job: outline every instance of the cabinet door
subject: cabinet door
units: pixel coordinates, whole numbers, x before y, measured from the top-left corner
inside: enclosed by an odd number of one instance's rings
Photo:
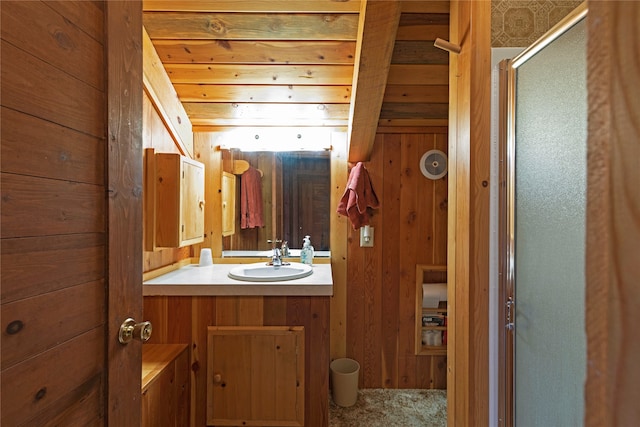
[[[235,202],[236,188],[236,179],[235,175],[223,171],[222,180],[222,236],[228,236],[235,233],[235,208],[236,200]]]
[[[182,166],[182,175],[181,226],[181,242],[187,242],[195,243],[204,240],[204,169],[203,164],[183,159]]]
[[[204,165],[185,156],[173,153],[156,153],[156,174],[155,178],[156,186],[155,209],[156,232],[155,243],[157,247],[182,247],[204,241]]]
[[[208,327],[207,401],[207,425],[244,426],[304,426],[304,331],[303,327]]]

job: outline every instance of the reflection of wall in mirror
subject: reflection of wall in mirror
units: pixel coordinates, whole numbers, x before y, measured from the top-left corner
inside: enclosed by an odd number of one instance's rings
[[[269,250],[270,244],[266,242],[275,238],[287,240],[291,248],[300,248],[304,235],[310,235],[312,244],[316,250],[329,250],[330,188],[330,152],[244,152],[223,150],[223,162],[225,169],[236,160],[246,160],[254,167],[263,171],[262,182],[265,226],[261,228],[243,230],[236,226],[236,233],[223,239],[223,250]],[[237,201],[241,200],[238,193]]]

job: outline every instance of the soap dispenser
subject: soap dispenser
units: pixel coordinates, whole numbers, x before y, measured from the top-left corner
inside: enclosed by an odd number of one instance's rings
[[[313,246],[311,246],[310,237],[308,234],[303,240],[303,246],[301,250],[300,261],[303,264],[313,265],[314,251]]]

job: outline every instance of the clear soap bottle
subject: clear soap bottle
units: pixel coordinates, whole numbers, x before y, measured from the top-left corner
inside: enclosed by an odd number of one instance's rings
[[[312,245],[311,247],[310,237],[308,234],[303,240],[303,246],[301,250],[300,261],[301,263],[311,265],[313,264],[314,253],[314,249]]]

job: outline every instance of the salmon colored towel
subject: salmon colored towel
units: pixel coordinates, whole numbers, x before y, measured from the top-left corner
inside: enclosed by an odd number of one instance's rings
[[[241,229],[264,227],[261,179],[260,171],[251,167],[241,175]]]
[[[350,173],[345,192],[338,205],[337,212],[348,217],[350,220],[354,229],[358,229],[362,226],[369,224],[369,217],[368,208],[379,208],[379,201],[374,190],[367,170],[362,162],[358,162],[352,169]]]

